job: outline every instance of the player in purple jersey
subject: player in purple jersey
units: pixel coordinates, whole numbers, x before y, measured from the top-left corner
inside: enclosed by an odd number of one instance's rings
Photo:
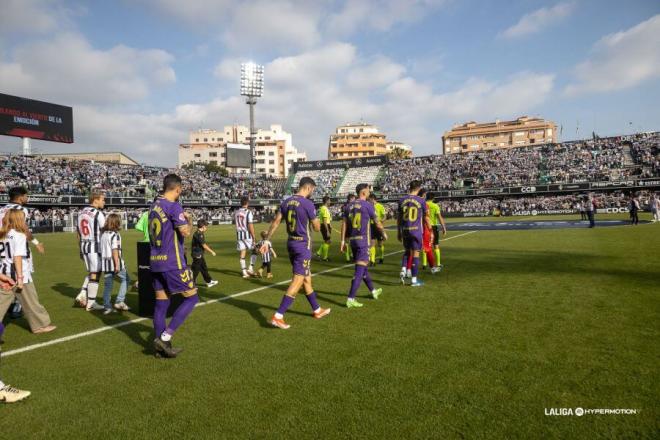
[[[314,317],[318,319],[322,318],[330,313],[331,309],[324,309],[319,306],[312,284],[310,268],[312,253],[312,247],[310,225],[316,233],[320,231],[320,222],[316,215],[316,210],[314,204],[309,198],[314,191],[316,186],[314,180],[308,177],[304,177],[300,180],[297,193],[283,201],[278,212],[267,233],[266,239],[269,241],[283,219],[284,219],[288,236],[287,247],[293,271],[293,277],[277,311],[271,319],[271,325],[285,330],[291,327],[284,320],[284,314],[292,304],[301,287],[304,287],[306,296],[312,308]]]
[[[374,288],[371,278],[368,272],[369,256],[369,251],[371,243],[371,225],[373,220],[376,229],[382,232],[383,228],[381,222],[377,220],[374,205],[367,200],[370,194],[369,184],[361,183],[356,186],[357,199],[345,207],[341,232],[341,251],[344,252],[347,246],[345,239],[349,239],[355,265],[355,274],[351,286],[346,304],[347,308],[356,308],[364,306],[355,299],[360,283],[364,281],[374,299],[378,298],[383,290]]]
[[[408,259],[412,254],[413,260],[411,269],[412,279],[411,286],[415,287],[422,286],[423,283],[417,280],[417,276],[419,268],[419,255],[422,248],[424,227],[430,228],[430,221],[426,204],[426,200],[418,196],[421,188],[421,183],[415,180],[410,183],[409,188],[409,195],[405,196],[399,201],[397,221],[398,230],[397,239],[403,243],[405,252],[402,258],[401,280],[404,285]]]
[[[355,200],[356,199],[356,195],[351,193],[347,195],[347,202],[343,205],[341,210],[342,218],[346,215],[347,207],[351,205]],[[347,246],[345,252],[341,251],[345,256],[346,262],[351,262],[353,259],[352,251],[350,246]]]
[[[198,302],[197,289],[194,282],[191,270],[188,268],[184,248],[184,239],[190,235],[192,230],[192,220],[189,214],[185,213],[178,200],[182,190],[182,182],[180,177],[171,173],[164,178],[163,192],[152,204],[149,212],[150,264],[156,299],[153,321],[155,333],[154,345],[156,357],[175,357],[181,350],[172,347],[171,339],[175,331],[185,320]],[[175,311],[169,324],[165,321],[170,302],[169,297],[174,294],[181,294],[184,298],[182,303]]]

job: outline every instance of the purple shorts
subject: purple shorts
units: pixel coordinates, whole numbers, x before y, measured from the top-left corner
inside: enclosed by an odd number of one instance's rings
[[[308,276],[312,273],[310,272],[311,256],[311,250],[309,249],[301,243],[294,243],[294,247],[289,244],[288,249],[289,257],[292,267],[292,271],[294,275]]]
[[[168,295],[185,292],[195,288],[195,284],[193,278],[192,271],[187,268],[180,270],[174,270],[163,272],[152,272],[152,284],[155,291],[163,290]]]
[[[350,244],[353,257],[353,261],[357,263],[360,261],[367,262],[370,260],[369,255],[369,247],[365,247],[360,243],[355,243],[353,242]]]
[[[422,237],[404,232],[403,237],[403,245],[406,250],[420,251],[422,248],[422,241],[423,243]]]

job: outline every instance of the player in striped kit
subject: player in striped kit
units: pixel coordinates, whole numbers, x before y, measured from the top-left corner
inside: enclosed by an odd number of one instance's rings
[[[100,243],[101,247],[102,267],[104,274],[104,289],[103,293],[104,307],[104,314],[108,314],[112,313],[113,309],[120,311],[127,311],[131,309],[124,302],[130,280],[123,258],[122,251],[122,239],[119,233],[121,226],[121,218],[118,214],[112,213],[107,217]],[[115,275],[119,278],[121,282],[117,298],[113,307],[111,303],[111,296]]]
[[[243,278],[248,278],[254,275],[254,265],[257,255],[251,252],[255,244],[254,221],[254,217],[252,212],[248,207],[249,201],[248,197],[241,197],[241,207],[234,213],[234,220],[237,236],[237,249],[240,253],[240,265]],[[250,264],[246,270],[246,263],[245,258],[249,250],[250,254]]]
[[[84,305],[87,311],[96,310],[102,310],[105,308],[96,302],[98,292],[100,276],[102,271],[101,251],[100,242],[102,231],[105,224],[105,216],[102,211],[105,205],[105,194],[95,190],[91,192],[89,200],[90,205],[82,209],[78,214],[77,231],[80,253],[85,265],[88,275],[76,300],[80,305]],[[86,294],[86,298],[82,295]]]

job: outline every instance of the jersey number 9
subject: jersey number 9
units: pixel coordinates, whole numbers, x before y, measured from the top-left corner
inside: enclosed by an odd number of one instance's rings
[[[149,228],[149,235],[151,246],[160,248],[162,244],[161,234],[162,230],[162,224],[158,218],[154,218],[150,221]]]

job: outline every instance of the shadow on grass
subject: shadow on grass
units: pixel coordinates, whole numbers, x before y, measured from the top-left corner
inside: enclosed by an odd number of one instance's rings
[[[116,330],[121,331],[134,343],[145,348],[144,354],[152,354],[150,336],[152,332],[151,325],[140,323],[132,323],[134,324],[117,327]],[[106,326],[110,326],[129,321],[136,318],[134,314],[114,313],[103,315],[101,311],[85,312],[82,308],[80,313],[87,313],[96,318]],[[71,286],[65,283],[58,283],[51,287],[55,291],[65,296],[69,297],[73,300],[79,292],[79,288]],[[134,311],[137,307],[137,295],[127,295],[126,302]],[[98,298],[101,298],[102,289],[100,285]],[[145,332],[149,334],[145,337],[141,334]]]

